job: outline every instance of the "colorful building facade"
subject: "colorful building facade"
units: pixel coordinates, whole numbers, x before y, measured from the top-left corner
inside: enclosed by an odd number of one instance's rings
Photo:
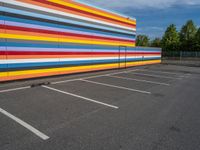
[[[118,68],[122,68],[141,65],[160,63],[161,61],[161,49],[149,48],[135,47],[136,29],[136,20],[131,18],[130,18],[86,4],[70,0],[0,0],[0,81],[6,81],[38,77],[75,73]]]

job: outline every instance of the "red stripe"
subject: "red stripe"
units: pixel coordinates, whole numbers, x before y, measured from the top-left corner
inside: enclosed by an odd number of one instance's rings
[[[9,55],[102,55],[115,54],[119,54],[119,52],[44,52],[28,51],[0,51],[0,55],[5,55],[6,52],[8,56]],[[152,54],[159,55],[162,53],[158,52],[129,52],[125,53],[128,55],[131,54],[140,55],[138,54],[142,55],[149,54],[149,55]]]
[[[125,22],[111,18],[104,16],[103,16],[89,12],[88,12],[74,8],[73,8],[66,6],[65,6],[51,2],[47,1],[49,2],[42,0],[37,0],[37,2],[44,3],[50,5],[51,5],[62,8],[64,9],[73,11],[81,13],[88,15],[90,15],[101,18],[117,22],[124,24],[129,25],[133,27],[135,27],[137,26],[126,22]]]
[[[7,25],[0,25],[0,28],[4,28],[3,27],[10,30],[18,30],[22,31],[42,33],[49,34],[59,35],[70,36],[76,37],[79,36],[77,37],[90,38],[95,39],[110,40],[118,41],[127,42],[131,42],[135,43],[135,41],[133,40],[127,40],[115,38],[103,37],[96,36],[92,35],[86,35],[74,33],[64,32],[57,31],[53,31],[41,29],[30,28],[24,27],[13,26]]]

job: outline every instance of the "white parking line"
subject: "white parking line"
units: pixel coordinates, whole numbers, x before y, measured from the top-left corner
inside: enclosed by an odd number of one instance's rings
[[[176,75],[180,75],[182,73],[175,73],[164,71],[156,70],[142,69],[140,69],[148,72],[159,73],[169,74]]]
[[[169,86],[171,85],[166,83],[160,82],[151,81],[147,80],[143,80],[131,78],[124,77],[118,76],[114,76],[116,75],[112,76],[112,74],[110,77],[122,79],[127,80],[135,81],[140,82],[144,82],[154,84],[168,86]]]
[[[109,107],[116,109],[120,108],[119,107],[105,103],[98,101],[88,98],[75,94],[67,92],[60,90],[47,86],[43,86],[45,85],[41,86],[50,90],[58,92],[64,94],[68,95],[82,99],[84,99],[84,100],[99,104]]]
[[[27,123],[16,117],[8,112],[1,108],[0,107],[0,112],[6,116],[13,120],[27,129],[42,139],[45,140],[49,139],[49,137],[33,127]]]
[[[25,86],[27,87],[22,87],[10,89],[2,90],[0,92],[1,93],[9,92],[14,91],[27,89],[32,87],[29,86]]]
[[[89,79],[94,78],[101,77],[109,75],[112,75],[125,73],[132,72],[140,70],[141,69],[136,69],[127,71],[119,72],[115,72],[106,74],[102,74],[94,76],[85,77],[72,79],[64,80],[50,83],[53,84],[57,84],[71,82],[76,81],[82,79]],[[14,91],[26,89],[31,88],[31,86],[27,86],[23,87],[15,88],[12,89],[0,90],[0,93],[2,93]]]
[[[190,74],[186,74],[179,77],[188,78],[192,75]]]
[[[178,77],[183,78],[187,78],[192,75],[189,73],[174,73],[165,71],[155,70],[144,69],[140,69],[142,72],[142,70],[147,72],[158,73],[168,74],[180,76]]]
[[[141,75],[153,77],[161,78],[174,79],[180,80],[183,78],[172,77],[159,75],[151,74],[139,73],[135,73],[129,72],[130,74],[137,75]]]
[[[51,83],[52,85],[64,83],[76,81],[79,79],[67,79],[69,80],[65,80],[53,82]]]
[[[113,85],[104,83],[98,82],[93,81],[84,79],[79,79],[82,81],[95,84],[100,85],[111,87],[115,88],[122,89],[130,91],[137,92],[145,94],[151,94],[151,92],[145,91],[134,89],[129,88],[120,86]]]
[[[106,74],[102,74],[93,76],[85,77],[72,79],[60,81],[50,83],[53,84],[58,84],[62,83],[71,82],[83,79],[84,80],[85,79],[89,79],[101,77],[111,75],[121,74],[126,73],[132,72],[140,70],[141,69],[136,69],[128,71],[116,72]]]

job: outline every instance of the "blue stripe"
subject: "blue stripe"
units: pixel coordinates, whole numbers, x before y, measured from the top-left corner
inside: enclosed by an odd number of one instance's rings
[[[58,46],[58,43],[41,43],[33,42],[35,43],[17,42],[10,42],[8,39],[7,43],[0,41],[0,46],[5,48],[5,46],[10,47],[19,47],[36,48],[60,48],[62,52],[62,49],[75,49],[79,50],[84,49],[88,49],[88,51],[92,51],[96,50],[105,51],[109,50],[112,51],[119,51],[119,47],[117,45],[116,47],[112,46],[102,46],[90,45],[86,45],[68,44],[59,44]],[[144,52],[161,52],[161,49],[153,48],[146,48],[131,47],[127,47],[127,52],[139,51]]]
[[[63,49],[62,48],[83,49],[88,49],[92,50],[97,49],[102,50],[106,49],[113,50],[117,50],[120,48],[118,47],[104,46],[88,45],[80,45],[70,44],[66,44],[50,43],[46,44],[48,43],[41,43],[33,42],[35,43],[17,42],[13,42],[7,41],[7,43],[4,42],[0,42],[0,46],[15,47],[27,47],[32,48],[30,47],[35,48],[59,48]]]
[[[144,51],[150,51],[161,52],[161,48],[147,47],[136,47],[132,48],[129,49],[132,49]]]
[[[61,43],[63,44],[53,43],[41,43],[43,42],[37,43],[35,40],[34,43],[22,42],[10,42],[8,39],[7,43],[0,41],[0,46],[17,47],[24,47],[41,48],[68,48],[85,49],[100,49],[119,50],[119,47],[117,46],[109,46],[91,45],[71,44],[67,43],[69,44]],[[143,47],[145,48],[137,47],[127,47],[127,52],[130,51],[139,51],[156,52],[161,52],[161,49],[157,48],[151,48]]]
[[[131,51],[129,52],[134,51],[136,51],[141,52],[139,51],[144,52],[161,52],[161,49],[157,49],[145,48],[129,47],[127,47],[127,52]]]

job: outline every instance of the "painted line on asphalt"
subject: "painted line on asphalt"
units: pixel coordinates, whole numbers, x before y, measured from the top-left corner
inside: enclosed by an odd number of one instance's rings
[[[191,77],[191,74],[186,74],[179,77],[187,78]]]
[[[15,88],[11,89],[1,90],[0,93],[2,93],[14,91],[28,89],[32,87],[30,86],[27,86],[23,87]]]
[[[146,80],[137,79],[125,77],[118,76],[112,75],[108,77],[111,77],[121,79],[133,81],[142,82],[153,84],[162,85],[166,86],[170,86],[170,84],[161,82],[158,82]]]
[[[109,84],[98,82],[93,81],[84,79],[80,79],[80,81],[82,81],[94,84],[101,85],[109,87],[121,89],[135,92],[146,94],[151,94],[151,92],[139,90],[138,89],[134,89],[121,86],[117,86],[115,85]]]
[[[81,79],[88,79],[101,77],[109,75],[122,74],[123,73],[132,72],[140,70],[141,69],[135,69],[133,70],[120,72],[116,72],[112,73],[104,74],[94,76],[90,76],[81,78],[77,78],[73,79],[65,80],[54,82],[50,83],[53,84],[57,84],[70,82],[77,81]],[[15,91],[27,89],[31,88],[31,86],[24,86],[26,87],[12,88],[13,89],[0,90],[0,93],[3,93]]]
[[[156,70],[144,69],[140,69],[148,72],[159,73],[171,74],[176,75],[180,75],[180,73],[175,73],[164,71]]]
[[[50,137],[41,132],[27,123],[11,114],[5,110],[1,108],[0,107],[0,112],[6,116],[13,120],[19,124],[33,133],[42,139],[45,140],[49,139]]]
[[[82,80],[87,79],[85,80],[95,78],[102,77],[110,75],[113,75],[127,73],[132,72],[140,70],[141,69],[135,69],[133,70],[119,72],[115,72],[111,73],[103,74],[92,76],[85,77],[72,79],[65,80],[53,82],[51,84],[55,85],[56,84],[64,83],[71,82],[79,80],[80,80],[84,79]]]
[[[176,73],[164,71],[156,70],[144,69],[140,69],[148,72],[159,73],[170,74],[175,75],[179,75],[181,76],[179,77],[184,76],[189,74],[181,73]]]
[[[151,74],[139,73],[135,73],[129,72],[130,74],[137,75],[149,76],[152,77],[161,78],[174,79],[180,80],[183,78],[172,77],[160,75]]]
[[[43,86],[45,85],[41,86],[43,87],[50,90],[58,92],[64,94],[79,98],[84,100],[92,102],[98,104],[106,106],[111,108],[118,109],[119,107],[109,104],[105,103],[95,100],[85,97],[75,94],[64,91],[57,89],[47,86]]]
[[[64,83],[77,81],[79,79],[67,79],[69,80],[65,80],[53,82],[51,83],[52,85]]]

